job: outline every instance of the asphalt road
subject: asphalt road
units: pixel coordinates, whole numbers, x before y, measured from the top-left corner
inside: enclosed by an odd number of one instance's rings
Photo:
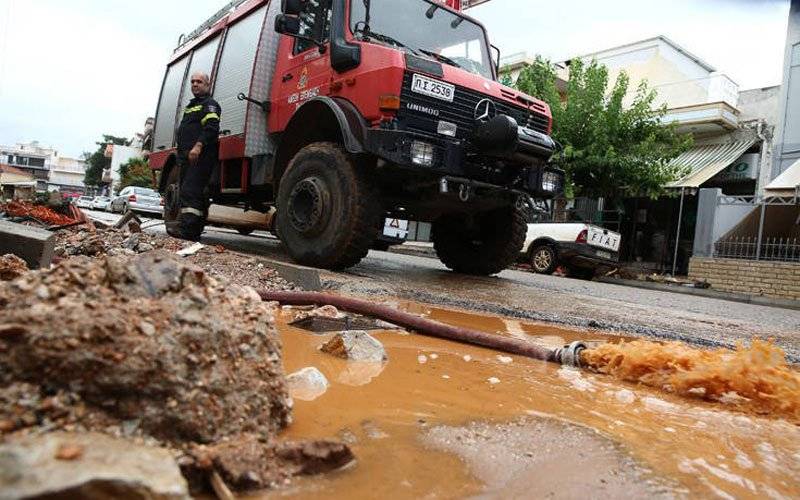
[[[732,347],[755,337],[773,339],[786,350],[790,361],[800,364],[800,311],[651,290],[508,270],[494,277],[471,277],[450,272],[436,259],[386,252],[372,251],[360,264],[342,273],[322,272],[321,277],[326,288],[353,295],[394,297],[520,318],[657,338],[681,340],[700,345]],[[278,241],[267,233],[258,232],[246,237],[227,229],[209,228],[203,236],[203,243],[220,244],[231,250],[286,261],[290,259]],[[145,220],[143,226],[152,231],[164,231],[158,220]],[[110,222],[117,215],[89,213]]]

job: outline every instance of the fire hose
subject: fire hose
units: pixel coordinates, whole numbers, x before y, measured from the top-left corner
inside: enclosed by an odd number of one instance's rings
[[[318,305],[331,305],[341,310],[372,317],[412,330],[420,334],[488,348],[503,352],[574,367],[580,367],[581,353],[588,347],[582,342],[574,342],[561,348],[548,348],[522,340],[504,337],[474,330],[449,325],[401,311],[382,305],[362,300],[323,293],[311,292],[298,292],[262,291],[258,293],[264,301],[274,301],[286,305],[301,306]]]

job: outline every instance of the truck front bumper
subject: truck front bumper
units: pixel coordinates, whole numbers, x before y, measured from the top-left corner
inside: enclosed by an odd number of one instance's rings
[[[560,194],[564,185],[563,171],[545,164],[553,150],[540,144],[536,145],[535,150],[541,154],[539,161],[527,164],[483,156],[468,150],[467,144],[463,140],[409,131],[387,130],[368,130],[364,146],[367,151],[396,166],[437,177],[454,179],[459,182],[480,184],[483,189],[495,188],[499,190],[513,192],[539,198],[550,198]],[[474,174],[480,162],[512,171],[510,177],[513,182],[506,184],[498,183]]]

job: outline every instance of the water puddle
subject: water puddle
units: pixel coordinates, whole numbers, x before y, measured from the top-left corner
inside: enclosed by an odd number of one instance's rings
[[[599,489],[586,482],[583,492],[617,496],[621,492],[639,491],[629,496],[695,496],[797,498],[800,494],[800,428],[787,421],[728,411],[725,405],[687,398],[604,375],[580,371],[485,349],[397,331],[370,332],[384,344],[390,360],[385,365],[351,364],[316,350],[332,335],[316,335],[287,325],[294,318],[285,310],[278,319],[284,347],[284,363],[287,374],[308,367],[317,367],[331,383],[326,392],[312,401],[295,400],[294,423],[283,435],[288,439],[337,437],[350,444],[359,461],[354,467],[323,477],[296,480],[283,490],[252,496],[256,498],[281,497],[314,498],[447,498],[482,495],[493,497],[523,496],[555,478],[569,483],[580,479],[569,469],[557,465],[576,462]],[[389,305],[447,323],[557,346],[576,340],[618,343],[624,339],[591,331],[583,332],[493,316],[437,308],[421,304],[387,301]],[[615,478],[630,471],[637,473],[624,481]]]

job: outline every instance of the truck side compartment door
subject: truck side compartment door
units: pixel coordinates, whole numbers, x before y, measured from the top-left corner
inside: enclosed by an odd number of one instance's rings
[[[305,102],[319,95],[329,95],[331,72],[329,50],[322,54],[318,46],[312,42],[284,36],[273,82],[273,95],[277,96],[273,111],[277,111],[270,117],[278,122],[271,122],[275,130],[283,130],[297,109]],[[300,15],[301,25],[300,34],[329,45],[331,12],[327,2],[320,0],[310,0],[305,11]]]

